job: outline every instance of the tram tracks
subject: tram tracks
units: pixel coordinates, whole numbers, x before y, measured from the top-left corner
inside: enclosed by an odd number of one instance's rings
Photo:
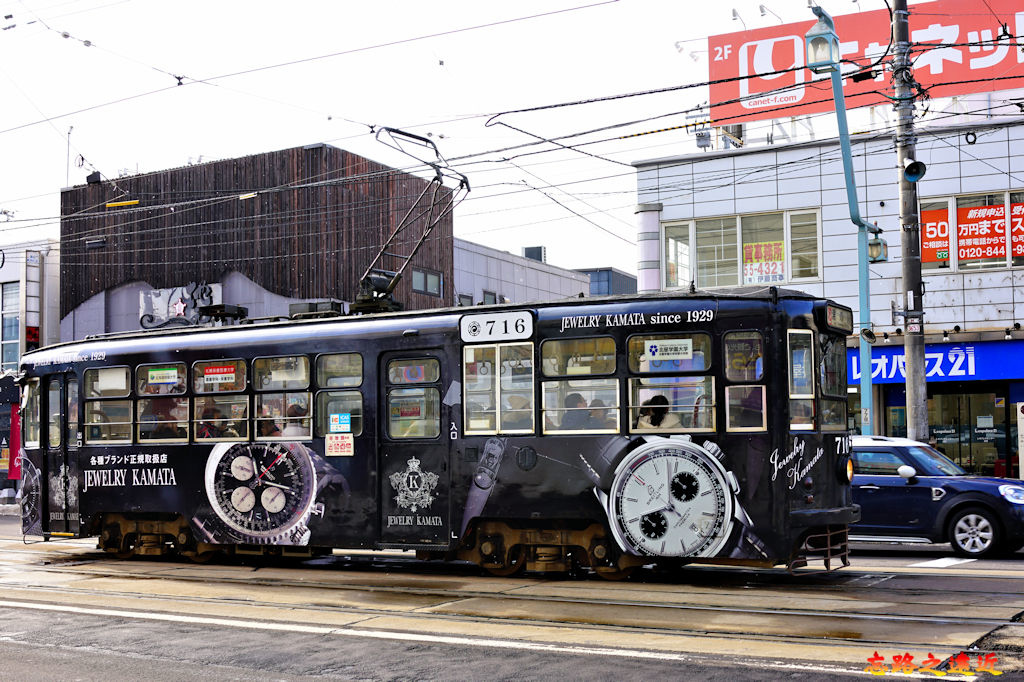
[[[405,575],[399,578],[361,572],[314,569],[254,569],[250,567],[219,566],[215,572],[188,565],[149,562],[121,563],[111,566],[102,560],[60,561],[35,569],[51,576],[35,584],[10,577],[24,571],[24,564],[5,564],[0,582],[29,598],[130,601],[144,599],[151,609],[202,605],[221,612],[238,606],[262,611],[283,610],[283,616],[323,619],[324,614],[341,613],[348,622],[401,614],[427,620],[451,619],[467,622],[501,622],[581,627],[621,628],[723,636],[785,633],[789,639],[827,639],[886,644],[899,631],[926,632],[929,638],[902,638],[905,643],[925,643],[942,631],[950,638],[968,632],[988,631],[1013,622],[1017,610],[1007,606],[1005,594],[991,597],[1002,605],[976,604],[982,615],[965,615],[946,602],[964,602],[968,594],[980,603],[976,593],[953,594],[943,590],[943,601],[921,601],[920,590],[904,590],[905,599],[894,599],[892,590],[855,589],[856,594],[837,599],[828,585],[808,584],[763,590],[756,596],[743,587],[728,589],[658,583],[634,585],[528,579],[516,580]],[[796,609],[784,600],[788,595],[790,602],[803,599],[809,606]],[[307,574],[296,580],[287,574]]]
[[[127,617],[222,619],[233,622],[273,623],[282,628],[325,627],[334,632],[370,632],[467,638],[502,637],[515,641],[574,646],[604,645],[613,649],[691,652],[716,656],[834,662],[859,670],[874,651],[952,654],[974,643],[992,641],[992,633],[1015,636],[1024,626],[1013,624],[1024,609],[1024,578],[1000,569],[982,571],[867,568],[830,574],[690,567],[677,577],[650,570],[639,579],[615,584],[596,579],[500,578],[479,575],[466,566],[429,564],[391,555],[339,554],[302,565],[228,562],[200,565],[163,559],[116,561],[80,542],[28,545],[0,540],[0,608],[17,602],[102,610]]]

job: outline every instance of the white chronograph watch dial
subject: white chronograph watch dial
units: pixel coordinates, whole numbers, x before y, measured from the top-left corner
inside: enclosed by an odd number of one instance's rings
[[[654,438],[628,455],[617,468],[608,499],[608,511],[613,533],[623,549],[634,554],[669,557],[712,557],[719,552],[730,536],[735,516],[735,480],[715,457],[699,446],[684,440]]]

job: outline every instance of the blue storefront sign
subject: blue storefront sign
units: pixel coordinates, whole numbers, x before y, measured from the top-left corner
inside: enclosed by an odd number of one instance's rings
[[[927,382],[1019,379],[1024,378],[1024,340],[1009,341],[927,344],[925,348],[925,362],[926,378]],[[905,357],[905,348],[901,345],[874,345],[872,349],[872,383],[878,384],[895,383],[906,383]],[[848,383],[854,385],[860,382],[860,361],[858,349],[847,349]]]

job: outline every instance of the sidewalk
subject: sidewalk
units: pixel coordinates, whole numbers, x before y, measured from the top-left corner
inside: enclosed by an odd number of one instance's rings
[[[19,516],[21,513],[19,503],[5,503],[0,505],[0,516]]]

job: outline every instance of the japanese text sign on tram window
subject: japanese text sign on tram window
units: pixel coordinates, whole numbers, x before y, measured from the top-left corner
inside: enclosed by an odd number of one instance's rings
[[[693,341],[690,337],[685,339],[669,339],[653,340],[648,342],[647,352],[641,360],[653,361],[691,360],[693,356]]]
[[[1024,203],[1013,203],[1011,206],[1011,214],[1010,218],[1011,230],[1011,242],[1012,256],[1017,257],[1024,256]]]
[[[226,365],[224,366],[209,366],[204,368],[204,382],[208,384],[227,383],[231,383],[235,381],[235,365]]]
[[[178,370],[174,367],[169,368],[157,368],[148,370],[148,384],[177,384],[178,380]]]
[[[1014,37],[1024,34],[1024,13],[1018,0],[939,0],[912,5],[909,18],[910,40],[917,50],[913,63],[913,77],[934,98],[1024,87],[1024,60]],[[806,68],[804,36],[815,22],[811,20],[708,37],[710,101],[722,104],[712,105],[709,117],[717,122],[732,123],[831,112],[835,103],[827,87],[820,87],[830,76],[811,74]],[[870,65],[888,52],[891,21],[886,8],[834,16],[835,33],[842,38],[840,49],[844,77]],[[843,88],[848,108],[888,104],[881,92],[887,84],[887,74],[879,69],[873,78],[857,82],[845,77]]]
[[[782,241],[746,243],[743,247],[743,262],[744,284],[752,284],[782,282],[785,278],[785,266],[784,247]]]
[[[351,413],[333,413],[329,415],[329,431],[333,433],[342,433],[351,431]]]
[[[523,339],[530,338],[533,333],[533,320],[529,311],[513,311],[466,315],[459,321],[462,342],[473,343]]]
[[[949,246],[950,234],[948,208],[921,210],[921,261],[925,263],[948,262],[950,250]]]
[[[991,258],[1005,258],[1005,205],[1000,205],[979,207],[965,207],[957,208],[957,230],[958,256],[960,261]]]

